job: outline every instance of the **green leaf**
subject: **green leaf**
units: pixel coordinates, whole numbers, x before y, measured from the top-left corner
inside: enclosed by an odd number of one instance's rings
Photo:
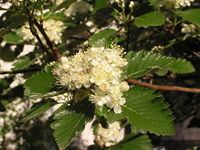
[[[195,71],[195,69],[191,63],[192,62],[190,62],[185,59],[179,59],[181,58],[175,59],[174,57],[174,62],[170,64],[168,69],[173,72],[176,73],[191,73]]]
[[[63,21],[67,20],[66,19],[66,15],[65,14],[61,12],[57,13],[53,13],[49,12],[45,14],[44,15],[44,20],[53,19]]]
[[[150,5],[152,6],[156,6],[160,0],[148,0]]]
[[[78,0],[67,0],[65,1],[59,5],[52,9],[52,12],[54,12],[64,8],[66,9],[73,3],[77,1]]]
[[[128,63],[128,65],[124,67],[125,75],[126,78],[133,78],[135,79],[143,76],[150,73],[159,71],[160,70],[169,70],[175,73],[190,73],[195,71],[195,70],[191,63],[187,61],[184,59],[178,59],[171,57],[162,56],[162,55],[145,51],[141,51],[137,52],[130,52],[124,57],[127,59]]]
[[[30,57],[24,56],[21,57],[16,59],[15,63],[13,65],[14,68],[11,70],[19,70],[24,69],[30,66],[32,62],[31,61],[29,58]]]
[[[23,25],[28,19],[26,15],[22,15],[21,13],[13,13],[15,14],[11,14],[7,19],[8,20],[4,20],[6,21],[4,22],[6,27],[10,29],[15,29]]]
[[[15,33],[14,32],[10,32],[10,33],[4,35],[3,38],[5,42],[12,44],[17,44],[21,43],[21,37]]]
[[[198,8],[194,9],[190,9],[182,11],[177,11],[177,14],[180,16],[184,19],[194,24],[200,25],[200,9],[196,9]]]
[[[153,148],[151,142],[151,141],[148,136],[144,135],[136,135],[135,133],[132,133],[128,134],[125,138],[125,140],[124,140],[115,146],[107,148],[109,150],[153,150]]]
[[[108,44],[108,47],[110,43],[111,45],[111,41],[108,39],[111,38],[114,34],[115,36],[115,34],[117,31],[113,29],[105,29],[107,30],[103,30],[96,33],[91,36],[90,35],[89,41],[89,45],[93,46],[94,47],[100,47],[104,46],[102,47],[107,47]]]
[[[110,122],[121,119],[122,118],[127,118],[129,122],[132,126],[133,130],[136,131],[144,133],[150,131],[148,132],[153,133],[159,135],[173,135],[174,133],[174,127],[173,123],[174,117],[172,116],[172,112],[168,109],[169,105],[165,103],[162,97],[162,95],[154,93],[154,91],[153,90],[145,89],[141,87],[134,87],[129,90],[129,91],[125,93],[124,97],[125,97],[127,101],[125,105],[123,106],[122,107],[122,113],[120,114],[116,114],[113,112],[107,112],[107,117]]]
[[[54,130],[54,134],[53,134],[58,145],[60,150],[64,150],[65,148],[69,146],[73,139],[77,134],[79,132],[83,130],[86,123],[87,122],[93,119],[93,105],[88,102],[89,101],[84,100],[82,101],[73,105],[61,107],[63,108],[61,109],[55,113],[55,118],[54,116],[55,121],[51,124],[51,126]]]
[[[75,35],[80,34],[88,30],[89,29],[91,28],[89,27],[81,24],[79,25],[74,26],[76,25],[72,26],[74,27],[68,28],[68,29],[64,31],[63,35],[65,39],[67,39]]]
[[[38,105],[37,106],[32,108],[31,110],[27,111],[25,115],[22,120],[23,121],[27,121],[38,116],[42,114],[50,108],[56,104],[56,102],[54,101],[48,101],[50,100],[46,101],[46,103],[42,103]]]
[[[33,95],[38,95],[48,93],[49,91],[53,86],[54,80],[53,76],[50,71],[42,71],[38,72],[32,76],[26,81],[24,85],[25,91],[25,92],[28,96]]]
[[[161,12],[155,11],[153,12],[147,13],[138,17],[135,18],[135,20],[134,24],[139,27],[143,27],[145,28],[151,26],[159,26],[165,23],[165,17]]]
[[[106,0],[97,0],[95,1],[94,12],[95,12],[99,10],[100,9],[104,8],[108,5],[108,1]]]

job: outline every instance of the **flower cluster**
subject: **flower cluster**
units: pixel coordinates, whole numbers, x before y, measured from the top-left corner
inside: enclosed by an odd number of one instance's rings
[[[182,26],[181,32],[184,33],[193,33],[197,30],[197,26],[193,24],[187,24],[183,23]]]
[[[50,97],[52,98],[59,103],[65,103],[71,101],[73,96],[71,93],[63,93],[65,94],[61,94],[56,96]]]
[[[191,3],[195,1],[193,0],[175,0],[175,8],[186,7],[187,6],[191,6]]]
[[[129,87],[126,81],[122,81],[122,69],[127,63],[126,59],[122,58],[123,50],[119,47],[115,45],[110,48],[90,48],[86,51],[80,51],[75,55],[68,58],[64,56],[61,60],[61,64],[52,71],[57,77],[57,79],[62,86],[68,87],[69,90],[73,90],[83,88],[89,88],[91,93],[89,97],[90,101],[101,107],[105,104],[109,107],[114,109],[114,113],[121,113],[121,105],[125,104],[126,99],[122,97],[124,92],[128,91]]]
[[[182,23],[182,27],[181,32],[185,34],[185,36],[183,38],[184,40],[190,37],[194,38],[199,37],[200,37],[200,26],[192,24],[188,24]]]
[[[164,46],[158,45],[156,46],[155,46],[150,50],[153,52],[160,52],[164,50]]]
[[[103,147],[107,146],[106,147],[114,145],[120,142],[123,138],[123,131],[121,127],[120,126],[120,122],[117,121],[115,122],[111,124],[110,123],[108,128],[103,128],[100,124],[97,128],[95,134],[95,139],[96,143],[102,147]]]
[[[17,139],[17,136],[14,130],[19,119],[25,112],[28,109],[33,105],[34,101],[24,101],[20,98],[17,98],[17,99],[8,104],[6,108],[6,111],[2,112],[0,112],[0,129],[3,133],[4,131],[4,139],[3,139],[0,134],[0,150],[1,148],[2,142],[6,143],[6,149],[9,150],[16,150],[18,146],[18,144],[23,144],[23,138]]]
[[[160,6],[173,7],[177,9],[183,7],[191,6],[191,3],[195,1],[193,0],[167,0],[165,1],[161,1]]]
[[[47,20],[43,22],[43,27],[50,39],[52,41],[57,44],[63,42],[61,41],[62,33],[63,31],[65,27],[64,28],[64,23],[62,21],[51,19]],[[35,37],[32,34],[30,30],[30,27],[28,23],[27,23],[19,30],[19,34],[23,37],[23,40],[30,41],[30,40],[34,40],[35,42],[37,41]],[[44,39],[43,37],[38,30],[38,33],[40,37],[43,41],[44,43]]]

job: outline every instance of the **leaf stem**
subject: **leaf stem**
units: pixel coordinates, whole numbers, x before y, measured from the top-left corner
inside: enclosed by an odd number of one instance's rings
[[[148,83],[135,80],[128,79],[127,81],[129,84],[133,84],[142,86],[154,89],[155,90],[171,91],[178,91],[185,92],[196,93],[200,93],[200,88],[191,88],[176,86],[165,86],[152,84]]]
[[[40,68],[30,68],[28,69],[19,70],[9,71],[1,71],[0,74],[12,74],[25,73],[34,72],[39,71],[42,69]]]

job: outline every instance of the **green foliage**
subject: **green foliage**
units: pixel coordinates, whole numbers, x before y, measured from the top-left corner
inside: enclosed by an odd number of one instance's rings
[[[65,31],[63,35],[64,35],[64,38],[67,39],[78,34],[80,34],[88,30],[90,28],[86,26],[81,24],[76,24],[78,25],[73,24],[73,27],[72,27]]]
[[[124,140],[115,146],[107,148],[109,150],[132,150],[130,149],[137,150],[152,150],[153,148],[151,142],[151,141],[148,136],[144,135],[138,135],[134,133],[129,133],[131,134],[126,135]]]
[[[39,104],[28,111],[26,113],[22,120],[23,121],[27,121],[40,115],[44,113],[45,112],[54,105],[57,103],[54,101],[50,101],[48,100],[44,103]]]
[[[51,88],[52,88],[54,83],[54,79],[50,71],[48,70],[46,71],[42,71],[38,72],[33,75],[25,82],[24,86],[25,90],[25,94],[29,95],[27,96],[34,95],[38,95],[48,93]]]
[[[98,10],[103,8],[107,6],[108,5],[108,1],[106,0],[97,0],[95,1],[94,12],[98,11]]]
[[[86,123],[87,122],[93,119],[93,106],[87,101],[84,100],[78,103],[72,104],[69,106],[63,105],[55,114],[55,118],[54,116],[55,121],[51,124],[51,126],[54,130],[54,136],[56,141],[58,145],[60,150],[63,150],[70,145],[70,144],[73,139],[77,134],[79,132],[83,130]]]
[[[29,57],[25,56],[23,56],[17,59],[16,60],[16,61],[13,65],[13,70],[21,70],[26,68],[30,66],[32,62],[30,61]]]
[[[103,47],[101,46],[105,47],[108,47],[110,44],[111,43],[110,38],[115,35],[117,31],[113,29],[105,29],[107,30],[103,30],[96,33],[91,36],[90,35],[89,41],[89,45],[93,46],[94,47]]]
[[[5,34],[3,38],[5,42],[12,44],[17,44],[21,43],[21,37],[14,32],[9,32],[11,33]]]
[[[134,24],[139,27],[143,27],[145,28],[151,26],[157,26],[161,25],[165,23],[165,17],[161,12],[155,11],[154,12],[150,12],[135,18],[135,20]]]
[[[111,112],[107,112],[106,111],[109,122],[114,122],[112,121],[118,120],[122,118],[127,118],[129,123],[131,123],[133,130],[136,131],[144,133],[148,132],[153,133],[159,135],[173,135],[174,133],[174,128],[173,123],[174,117],[172,116],[172,112],[168,109],[169,105],[163,101],[162,95],[154,93],[155,91],[138,87],[134,87],[129,90],[129,91],[125,93],[124,97],[125,97],[127,101],[125,105],[123,106],[122,107],[122,113],[120,114],[116,114]]]
[[[77,1],[78,0],[67,0],[65,1],[59,5],[54,7],[53,9],[52,7],[52,12],[54,12],[60,10],[64,8],[66,9],[67,8],[73,3]]]
[[[156,6],[160,0],[148,0],[150,5],[152,6]]]
[[[9,16],[5,21],[6,22],[4,22],[6,27],[9,29],[15,29],[19,27],[24,24],[27,20],[27,16],[20,13],[15,13],[15,12]]]
[[[169,69],[171,71],[175,73],[191,73],[195,71],[195,69],[191,63],[192,62],[187,61],[186,59],[182,59],[178,58],[177,59],[173,58],[174,60],[174,62],[170,64]]]
[[[194,24],[200,25],[200,14],[199,16],[200,12],[200,9],[196,9],[198,8],[194,9],[190,9],[182,11],[177,11],[177,14],[180,15],[183,19],[188,21]]]
[[[190,73],[195,71],[195,70],[191,63],[187,61],[184,59],[176,59],[172,57],[168,57],[153,53],[145,51],[141,51],[137,52],[129,52],[126,56],[126,57],[128,61],[128,65],[124,68],[125,70],[125,77],[128,78],[133,78],[135,79],[141,77],[145,75],[153,72],[157,72],[159,70],[166,69],[164,70],[169,70],[175,73]]]
[[[178,83],[181,87],[182,76],[178,76],[172,80],[168,76],[168,71],[175,73],[191,73],[195,71],[192,63],[181,57],[190,58],[194,63],[198,62],[197,58],[198,54],[197,50],[199,46],[198,40],[199,26],[186,26],[190,23],[200,25],[200,15],[199,2],[195,2],[195,5],[188,9],[183,7],[178,9],[174,7],[175,3],[168,1],[160,8],[160,4],[166,0],[158,0],[134,1],[134,5],[129,5],[131,1],[127,1],[123,3],[112,2],[107,0],[82,1],[72,0],[64,0],[61,4],[57,4],[56,1],[43,0],[31,1],[26,0],[22,1],[9,1],[11,5],[9,8],[2,8],[8,0],[4,0],[0,9],[4,11],[0,18],[0,35],[1,39],[0,56],[0,62],[5,61],[12,62],[13,66],[12,70],[12,75],[4,77],[0,82],[0,104],[1,112],[0,117],[5,118],[4,123],[7,125],[0,130],[0,136],[4,136],[9,130],[14,131],[19,127],[14,117],[7,115],[13,112],[12,115],[18,114],[20,111],[10,111],[8,106],[17,99],[38,98],[43,98],[42,102],[35,104],[33,108],[25,113],[22,112],[17,120],[24,116],[22,121],[27,121],[40,115],[58,103],[62,103],[60,108],[54,112],[51,126],[54,131],[54,136],[59,149],[63,150],[69,146],[78,132],[82,131],[86,123],[94,119],[93,130],[100,124],[105,128],[109,123],[120,120],[122,125],[131,124],[132,133],[125,135],[125,139],[114,146],[103,149],[118,150],[153,150],[149,137],[141,134],[150,132],[159,135],[172,135],[174,132],[173,117],[168,104],[164,102],[162,95],[152,90],[140,87],[134,85],[130,85],[130,90],[124,94],[127,102],[122,106],[122,113],[118,114],[114,112],[112,108],[108,110],[106,106],[98,107],[102,104],[94,105],[88,100],[93,93],[97,98],[101,93],[96,92],[97,85],[93,84],[88,88],[83,87],[74,89],[69,91],[72,97],[71,101],[67,103],[67,87],[54,86],[55,80],[50,70],[58,64],[60,59],[53,65],[44,65],[54,60],[53,53],[57,52],[61,57],[65,55],[72,56],[79,51],[83,51],[89,47],[110,47],[111,43],[116,43],[125,49],[128,54],[125,56],[128,61],[128,65],[123,68],[124,80],[141,78],[150,73],[156,73],[152,78],[156,83],[164,85],[163,82],[173,84]],[[27,78],[33,72],[27,72],[30,66],[35,66],[44,67],[43,70],[34,74],[22,85],[12,88],[11,84],[17,80],[13,73],[18,72],[23,72],[23,78]],[[39,36],[42,41],[28,40],[18,35],[30,36],[31,33],[27,33],[20,34],[22,26],[28,22],[32,25],[32,33]],[[189,75],[182,83],[186,86],[198,86],[199,76],[199,69],[193,74],[197,78],[188,80]],[[45,20],[52,19],[63,21],[64,27],[59,29],[54,26],[50,25],[50,30],[46,27]],[[31,139],[36,138],[37,144],[24,142],[30,147],[17,147],[17,149],[29,149],[36,145],[43,149],[50,149],[38,146],[38,143],[50,143],[49,140],[45,141],[38,139],[31,135]],[[154,50],[164,55],[138,50],[147,50],[157,45],[165,48]],[[26,53],[25,49],[28,44],[34,47],[34,51],[21,57],[22,51]],[[0,142],[0,149],[7,149],[7,141]],[[190,107],[187,112],[192,112],[192,115],[200,113]],[[44,130],[38,127],[34,133],[44,136],[48,136],[48,134],[38,134],[37,130]],[[169,92],[169,97],[173,97],[177,100],[183,98],[177,98]],[[47,97],[58,96],[54,101]],[[25,133],[31,134],[28,125]],[[180,58],[167,57],[167,55],[179,56]],[[128,52],[131,48],[140,52]],[[110,100],[105,95],[102,100]],[[44,128],[44,124],[34,123]],[[61,40],[53,41],[54,36]],[[13,124],[7,123],[10,117]],[[26,134],[18,132],[19,137]],[[111,29],[114,24],[117,30]],[[162,76],[162,81],[156,75]],[[80,65],[79,72],[83,71]],[[2,70],[1,74],[8,73]],[[36,65],[35,60],[40,61]],[[59,97],[62,101],[56,101]],[[23,94],[23,87],[26,89]],[[27,32],[31,30],[27,27]],[[183,29],[188,31],[183,33]],[[94,108],[96,110],[94,118]],[[70,9],[73,4],[74,8]],[[28,103],[27,108],[31,105]],[[183,101],[184,105],[187,101]],[[88,24],[92,22],[91,26]],[[56,33],[53,32],[55,28]]]

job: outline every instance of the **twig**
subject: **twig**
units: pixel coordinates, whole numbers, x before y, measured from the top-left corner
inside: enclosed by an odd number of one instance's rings
[[[150,88],[157,90],[172,91],[178,91],[187,92],[196,93],[200,93],[200,89],[198,88],[189,88],[177,86],[165,86],[152,84],[139,81],[135,80],[128,79],[127,81],[128,83],[142,86]]]
[[[51,42],[42,25],[38,23],[36,19],[34,17],[33,22],[39,30],[43,36],[47,44],[54,54],[55,55],[55,59],[58,60],[59,60],[60,56],[60,55],[57,50],[53,43]]]
[[[125,50],[128,51],[129,50],[129,46],[130,36],[130,21],[128,21],[126,25],[127,27],[127,32],[126,30],[127,34],[126,32],[127,35],[126,42],[126,46]]]
[[[34,72],[42,70],[39,68],[31,68],[29,69],[18,70],[10,71],[0,71],[0,74],[12,74],[25,73]]]
[[[29,20],[29,24],[31,33],[35,36],[38,41],[40,46],[44,52],[46,52],[50,57],[51,55],[51,54],[46,48],[42,41],[37,33],[37,31],[34,26],[34,24],[33,26],[30,18]]]

